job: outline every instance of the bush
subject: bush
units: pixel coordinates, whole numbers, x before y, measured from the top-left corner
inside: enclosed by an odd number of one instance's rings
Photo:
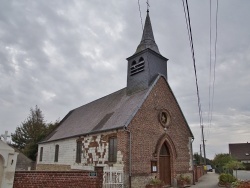
[[[161,180],[157,178],[152,178],[154,179],[151,179],[148,185],[162,185],[162,181]]]
[[[237,181],[232,183],[232,187],[235,188],[249,188],[250,186],[250,181],[243,181],[237,180]]]
[[[233,176],[231,174],[227,174],[223,173],[221,174],[220,174],[219,178],[219,182],[222,184],[231,183],[236,181],[237,179]]]

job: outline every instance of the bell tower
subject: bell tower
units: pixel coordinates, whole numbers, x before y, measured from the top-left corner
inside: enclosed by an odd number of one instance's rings
[[[137,48],[135,53],[130,57],[127,58],[128,62],[127,75],[127,95],[130,95],[134,93],[148,88],[152,83],[156,77],[160,74],[167,79],[167,63],[168,59],[164,57],[160,54],[159,50],[154,38],[152,27],[149,15],[149,10],[147,10],[147,14],[144,27],[141,41]]]

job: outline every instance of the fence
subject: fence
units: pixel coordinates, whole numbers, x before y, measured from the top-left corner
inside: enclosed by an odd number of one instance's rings
[[[123,188],[124,186],[123,182],[124,180],[124,175],[122,170],[114,170],[111,166],[110,169],[106,170],[103,171],[103,188]]]

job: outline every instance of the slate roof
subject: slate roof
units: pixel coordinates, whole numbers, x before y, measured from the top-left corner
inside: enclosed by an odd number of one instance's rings
[[[250,161],[250,143],[236,143],[232,144],[229,144],[229,151],[230,155],[238,160],[246,160]]]
[[[145,99],[149,90],[149,89],[144,90],[129,96],[126,95],[126,88],[125,88],[118,91],[94,101],[70,111],[60,123],[57,129],[42,142],[46,142],[83,135],[95,133],[115,129],[122,128],[125,126],[127,126],[134,115]]]
[[[140,44],[139,44],[135,53],[136,54],[144,50],[149,48],[150,49],[158,53],[159,54],[160,54],[159,50],[154,38],[153,31],[149,15],[149,11],[147,11],[147,14],[144,27],[143,32],[142,38]]]
[[[165,79],[162,75],[158,75],[157,77],[148,89],[129,95],[126,94],[126,87],[120,90],[96,100],[87,104],[70,111],[64,118],[59,125],[42,143],[68,138],[85,135],[102,132],[110,130],[120,129],[128,126],[130,122],[137,112],[161,76]],[[192,132],[184,116],[180,107],[179,108],[182,114],[190,132],[191,136],[193,137]],[[170,91],[173,95],[175,97],[170,87],[169,86]],[[175,98],[178,107],[179,105]]]

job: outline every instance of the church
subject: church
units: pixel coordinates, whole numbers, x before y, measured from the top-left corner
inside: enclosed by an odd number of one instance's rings
[[[148,10],[141,41],[133,55],[127,58],[127,87],[72,110],[63,118],[59,125],[46,139],[39,143],[37,161],[37,170],[91,170],[96,166],[100,166],[107,170],[122,172],[122,177],[119,176],[118,181],[122,183],[123,187],[145,187],[151,180],[156,178],[161,180],[167,186],[175,186],[178,178],[181,175],[189,176],[192,182],[193,174],[192,144],[194,137],[178,103],[168,83],[167,68],[167,63],[168,59],[161,55],[154,38],[149,12]]]

